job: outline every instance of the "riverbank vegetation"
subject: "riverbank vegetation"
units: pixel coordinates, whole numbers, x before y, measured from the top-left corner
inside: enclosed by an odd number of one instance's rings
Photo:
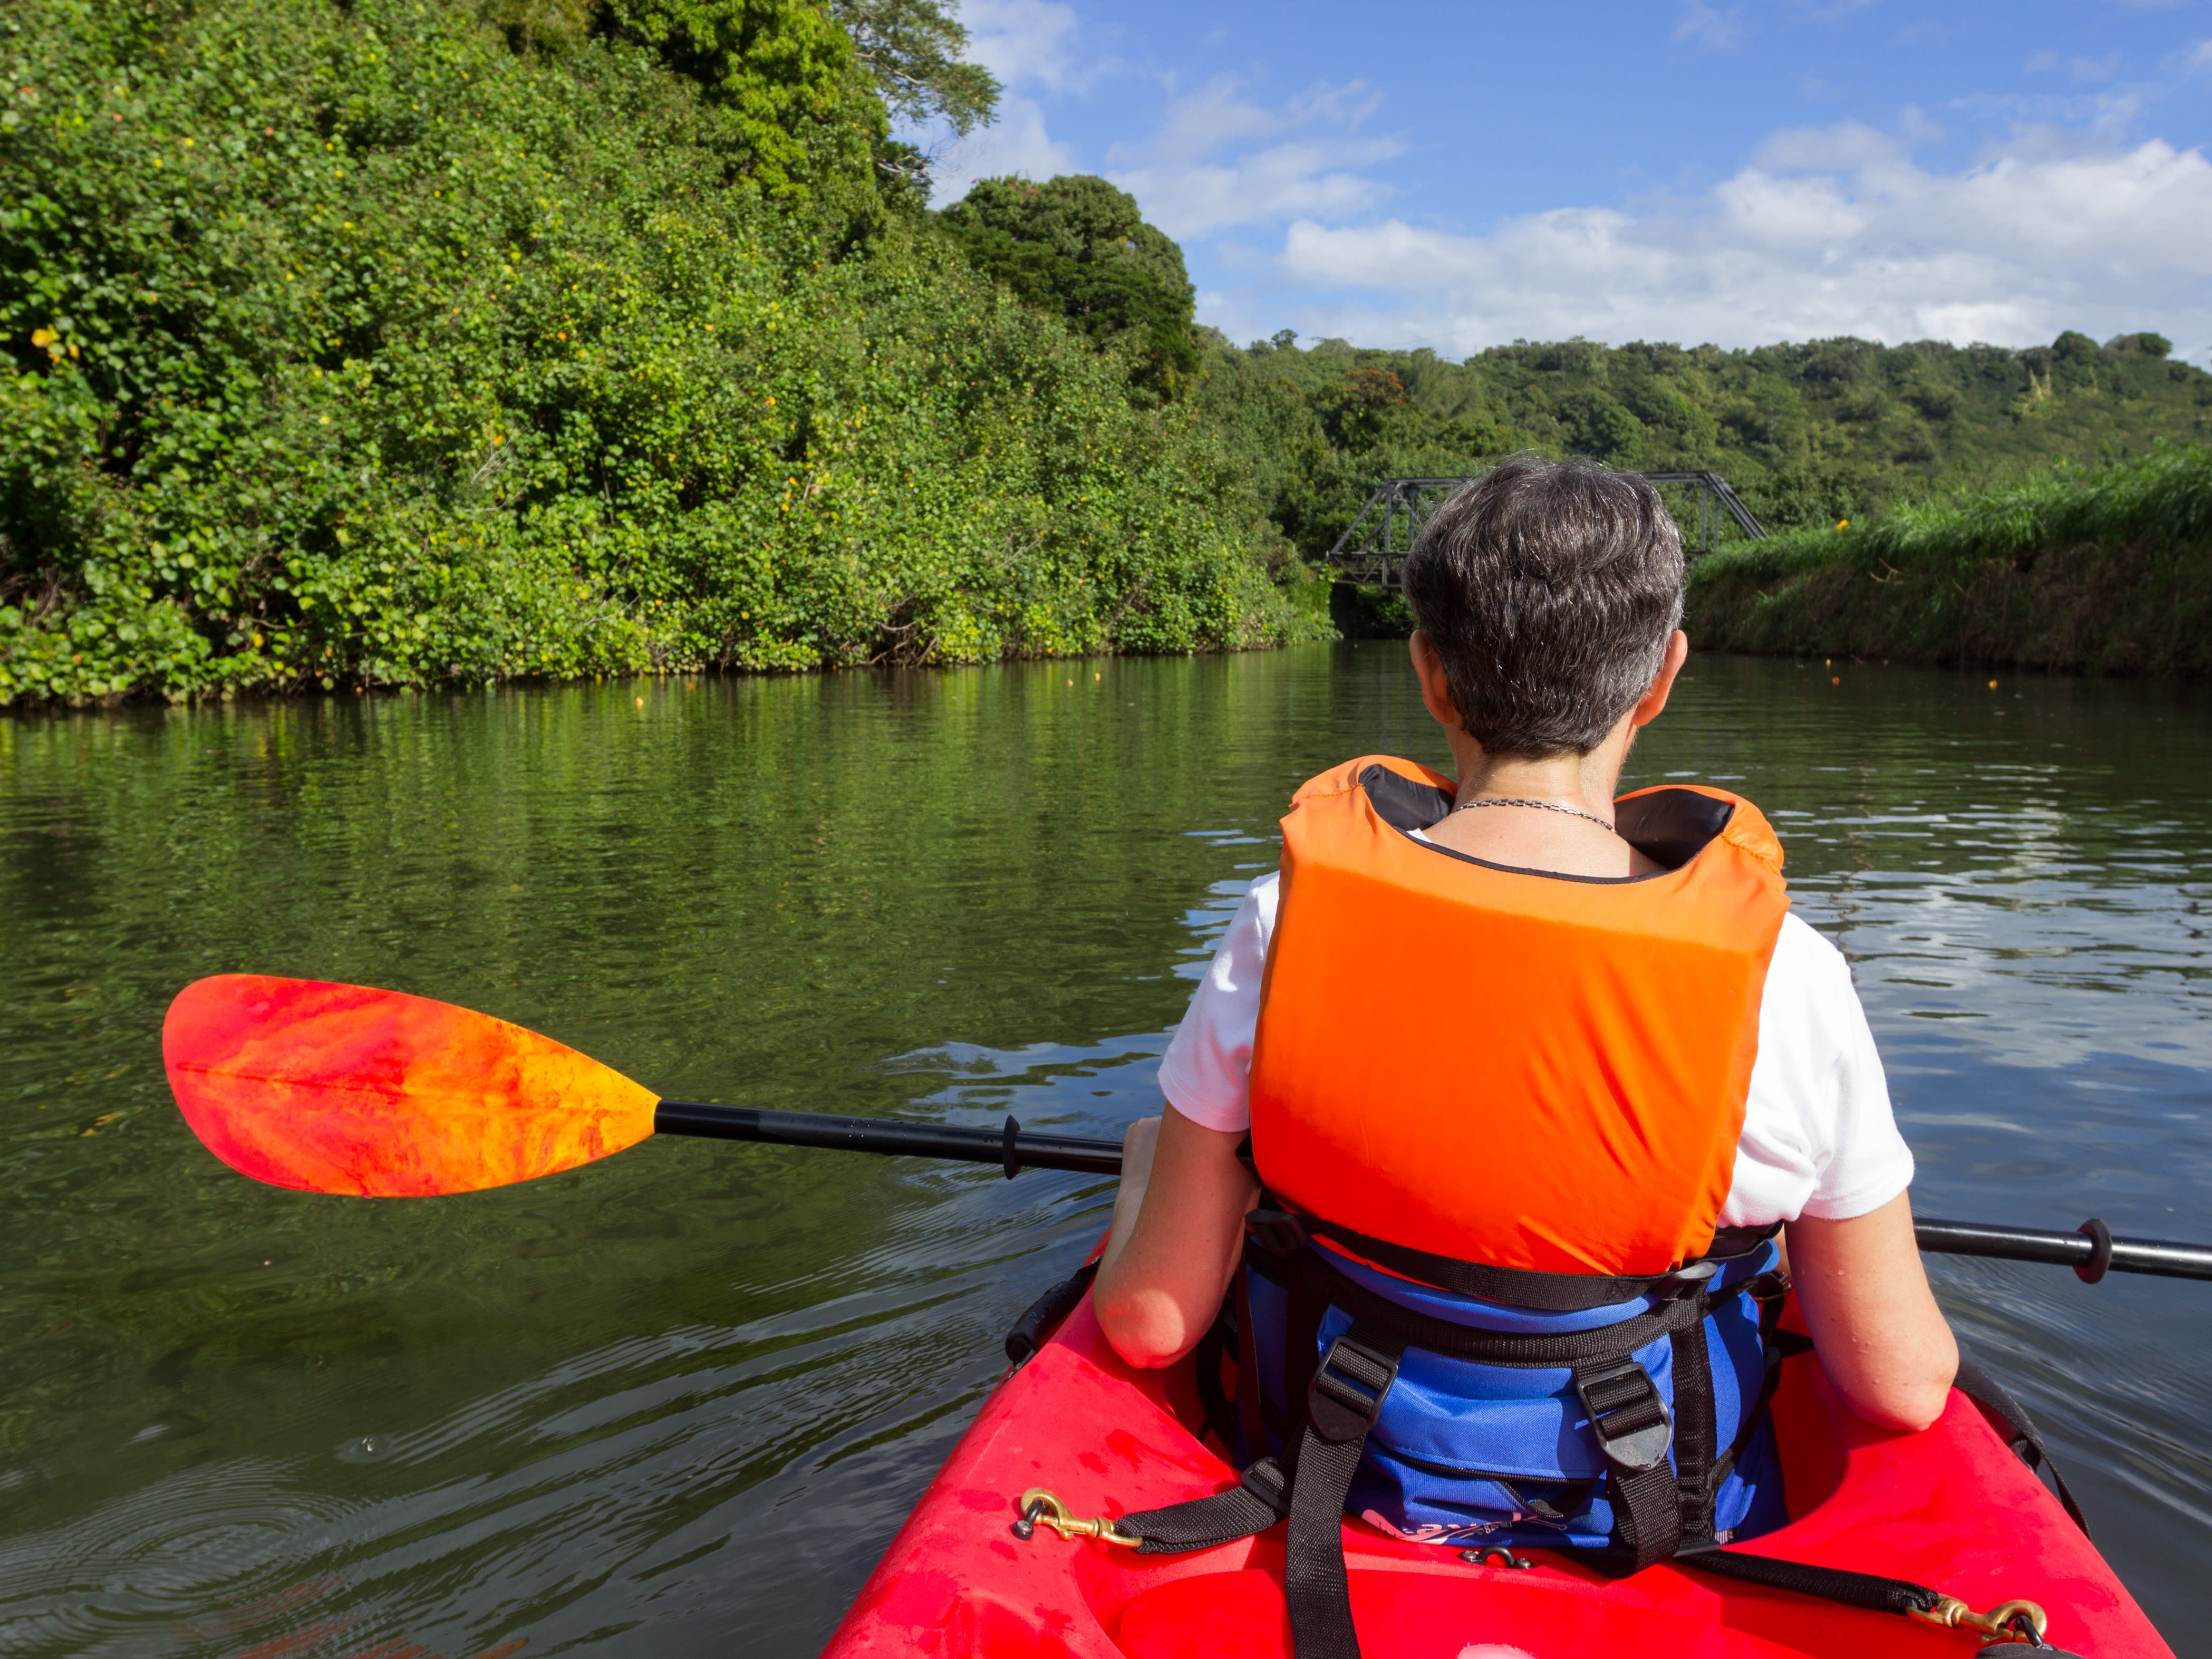
[[[988,180],[933,213],[926,156],[893,135],[926,120],[963,132],[990,119],[998,91],[943,0],[25,0],[0,24],[0,702],[490,681],[641,671],[783,670],[1087,653],[1241,648],[1326,635],[1318,561],[1383,476],[1470,473],[1522,447],[1650,469],[1717,469],[1771,526],[1821,526],[2039,463],[2141,456],[2154,440],[2212,437],[2212,380],[2148,333],[2021,350],[1834,340],[1756,349],[1515,343],[1457,362],[1281,334],[1243,348],[1196,325],[1181,250],[1103,179]]]
[[[1740,542],[1693,565],[1686,623],[1699,647],[1758,652],[2193,676],[2212,675],[2212,448],[2160,443],[2143,459],[2098,469],[2052,466],[1990,490],[1931,495],[1864,522],[1788,532],[1763,542]]]
[[[2172,358],[2163,337],[2139,332],[2100,344],[2069,331],[2051,346],[2019,349],[1925,342],[1893,347],[1846,338],[1735,350],[1662,344],[1511,343],[1452,363],[1431,353],[1357,349],[1339,340],[1300,348],[1291,335],[1212,353],[1200,399],[1248,455],[1272,517],[1304,556],[1325,554],[1382,477],[1460,475],[1518,448],[1589,455],[1613,465],[1652,471],[1709,470],[1723,474],[1768,528],[1829,526],[1936,489],[1983,489],[2025,467],[2063,459],[2087,464],[2143,453],[2156,439],[2212,441],[2212,374]]]
[[[0,117],[0,700],[453,682],[669,668],[787,668],[1097,651],[1237,647],[1316,631],[1269,572],[1280,550],[1227,448],[1195,409],[1139,386],[1146,365],[981,276],[919,208],[919,159],[890,138],[882,85],[911,96],[936,9],[920,0],[857,0],[841,7],[862,39],[807,0],[519,0],[480,14],[474,0],[173,0],[125,9],[91,0],[27,0],[0,21],[6,105]],[[973,117],[992,88],[939,49],[936,104]]]

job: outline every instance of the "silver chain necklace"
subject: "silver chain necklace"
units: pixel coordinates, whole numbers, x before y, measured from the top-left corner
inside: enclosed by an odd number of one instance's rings
[[[1475,807],[1500,806],[1528,807],[1557,811],[1578,817],[1598,824],[1611,833],[1618,833],[1613,823],[1578,809],[1553,802],[1523,798],[1474,798],[1456,803],[1451,810],[1452,813]]]

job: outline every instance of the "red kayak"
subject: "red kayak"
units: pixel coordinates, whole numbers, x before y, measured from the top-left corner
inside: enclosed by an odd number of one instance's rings
[[[1050,1659],[1291,1655],[1281,1528],[1202,1553],[1147,1556],[1092,1536],[1069,1540],[1042,1524],[1024,1540],[1012,1532],[1024,1493],[1048,1488],[1074,1517],[1121,1516],[1233,1486],[1237,1474],[1201,1436],[1202,1416],[1192,1364],[1148,1373],[1124,1365],[1104,1340],[1086,1296],[1049,1341],[998,1389],[922,1498],[829,1645],[830,1656],[1040,1655]],[[1787,1360],[1774,1408],[1790,1524],[1729,1551],[1919,1582],[1984,1613],[2017,1600],[2039,1605],[2050,1646],[2091,1659],[2171,1659],[2171,1650],[2073,1521],[1965,1396],[1954,1392],[1939,1423],[1918,1435],[1881,1431],[1850,1413],[1810,1357]],[[1625,1579],[1607,1579],[1557,1551],[1530,1551],[1526,1568],[1469,1563],[1458,1550],[1401,1540],[1348,1518],[1343,1530],[1354,1616],[1368,1659],[1576,1659],[1633,1653],[1732,1659],[1814,1656],[1971,1659],[1988,1637],[1662,1564]]]

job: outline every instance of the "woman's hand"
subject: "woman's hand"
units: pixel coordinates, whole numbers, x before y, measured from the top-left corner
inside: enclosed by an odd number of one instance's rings
[[[1241,1256],[1242,1218],[1257,1199],[1257,1182],[1236,1154],[1243,1133],[1202,1128],[1170,1106],[1160,1119],[1139,1120],[1125,1134],[1123,1175],[1110,1233],[1094,1287],[1094,1308],[1109,1341],[1127,1364],[1151,1369],[1171,1364],[1190,1351],[1213,1321]]]
[[[1829,1379],[1855,1413],[1881,1426],[1908,1431],[1927,1428],[1942,1414],[1959,1362],[1955,1340],[1931,1294],[1914,1237],[1908,1196],[1903,1194],[1869,1214],[1838,1222],[1802,1218],[1787,1225],[1788,1264],[1809,1333]]]

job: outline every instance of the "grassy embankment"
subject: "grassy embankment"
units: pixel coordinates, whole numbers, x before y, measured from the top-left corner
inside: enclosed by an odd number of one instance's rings
[[[1686,626],[1700,647],[1783,654],[1815,654],[2116,673],[2212,675],[2212,448],[2160,443],[2142,459],[2094,471],[2062,467],[2032,473],[2007,487],[1900,506],[1869,523],[1789,532],[1763,542],[1735,544],[1698,562],[1692,574]]]

